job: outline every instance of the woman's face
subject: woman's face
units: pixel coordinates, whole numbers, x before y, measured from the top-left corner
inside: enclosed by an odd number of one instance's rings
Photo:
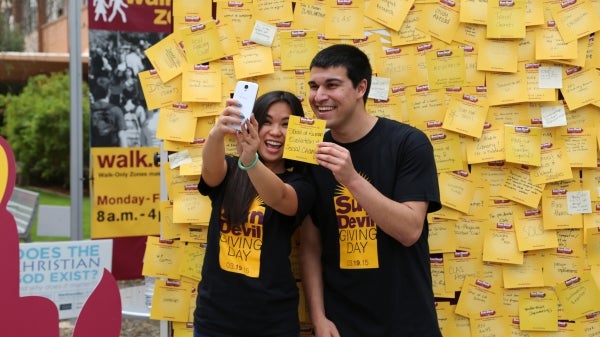
[[[259,133],[260,143],[258,151],[265,165],[277,173],[282,173],[285,169],[284,164],[283,153],[289,118],[292,113],[291,109],[285,102],[276,102],[270,106],[264,123],[260,126]]]

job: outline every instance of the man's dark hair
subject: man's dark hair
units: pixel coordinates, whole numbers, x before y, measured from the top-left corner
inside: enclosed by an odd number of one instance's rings
[[[355,89],[361,80],[366,79],[367,83],[366,91],[362,100],[366,103],[371,85],[372,71],[368,56],[361,50],[353,45],[345,44],[337,44],[325,48],[318,52],[312,60],[310,66],[310,70],[314,67],[325,68],[342,66],[346,68],[348,77],[353,84]]]

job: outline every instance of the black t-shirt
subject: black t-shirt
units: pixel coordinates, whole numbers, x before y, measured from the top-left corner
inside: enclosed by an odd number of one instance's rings
[[[428,232],[427,222],[419,241],[410,247],[404,246],[378,228],[374,224],[345,188],[339,185],[328,169],[314,165],[309,168],[317,189],[317,198],[312,217],[322,236],[323,252],[322,256],[326,315],[333,321],[343,337],[392,337],[396,336],[441,337],[435,307],[429,261]],[[339,144],[349,150],[356,170],[385,196],[397,201],[428,201],[430,213],[441,208],[436,168],[431,144],[423,132],[413,127],[387,119],[380,118],[372,130],[363,138],[353,143]],[[376,257],[350,259],[346,253],[359,251],[367,247]],[[335,142],[328,131],[325,136],[324,141]],[[367,236],[374,236],[377,240],[367,240]]]
[[[314,189],[306,176],[292,171],[277,175],[296,190],[298,198],[298,211],[296,216],[285,216],[265,205],[261,226],[245,224],[248,235],[258,237],[262,235],[260,242],[260,271],[258,277],[250,277],[241,273],[223,270],[220,265],[220,240],[224,237],[221,232],[220,212],[222,207],[224,183],[214,188],[207,187],[202,178],[198,186],[201,193],[210,197],[212,202],[212,210],[208,233],[207,246],[194,316],[195,328],[203,333],[212,337],[231,337],[235,336],[254,337],[299,337],[298,305],[299,301],[297,282],[292,273],[289,256],[291,249],[291,236],[310,209],[314,200]],[[235,159],[227,157],[228,165],[236,165]]]

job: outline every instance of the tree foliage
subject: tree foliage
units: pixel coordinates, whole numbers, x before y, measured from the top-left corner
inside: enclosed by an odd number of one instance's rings
[[[68,73],[54,73],[49,76],[45,75],[37,75],[30,78],[27,84],[19,95],[0,96],[0,109],[4,108],[4,124],[1,131],[11,145],[17,161],[21,178],[27,183],[45,185],[68,187],[70,178],[70,82]],[[83,109],[82,113],[83,131],[83,154],[84,166],[89,167],[89,100],[87,84],[83,81]]]
[[[16,26],[14,29],[10,29],[9,24],[7,17],[4,13],[1,13],[0,18],[0,51],[24,51],[24,36],[20,29]]]

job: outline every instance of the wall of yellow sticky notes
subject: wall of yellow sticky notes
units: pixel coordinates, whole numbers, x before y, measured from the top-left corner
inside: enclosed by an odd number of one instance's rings
[[[162,307],[160,295],[186,297],[184,285],[200,281],[193,268],[201,268],[185,254],[201,259],[210,203],[189,194],[188,187],[198,181],[198,171],[180,168],[200,166],[198,152],[209,128],[194,130],[193,119],[213,119],[220,111],[215,100],[225,101],[239,78],[258,82],[262,93],[275,89],[292,90],[302,101],[308,118],[313,116],[308,104],[307,61],[321,48],[337,43],[355,44],[369,56],[378,82],[366,109],[374,115],[395,119],[423,130],[433,142],[440,183],[443,209],[430,215],[433,290],[438,301],[438,320],[444,336],[504,336],[542,331],[568,336],[596,336],[600,309],[600,172],[597,153],[600,140],[600,43],[594,34],[600,31],[600,0],[556,1],[395,0],[354,2],[351,6],[333,2],[279,1],[242,1],[231,7],[226,1],[173,0],[174,31],[161,43],[156,44],[147,55],[157,69],[139,75],[147,98],[170,115],[161,120],[164,140],[171,152],[181,152],[172,165],[162,165],[170,196],[161,207],[166,212],[162,222],[168,239],[181,242],[152,241],[150,257],[167,251],[174,258],[181,256],[182,263],[156,264],[144,268],[152,276],[178,279],[177,288],[160,282],[153,301],[153,315],[181,325],[193,319],[181,308]],[[187,91],[181,83],[188,83],[194,60],[200,60],[213,71],[205,78],[195,74],[194,82],[212,95]],[[209,11],[217,21],[208,20],[198,27],[187,26],[177,19],[191,14],[206,18]],[[298,313],[307,336],[311,326],[303,299]],[[168,131],[181,120],[185,121],[186,139]],[[295,250],[290,258],[297,277],[301,279]],[[175,265],[182,265],[179,275],[173,275]],[[235,151],[234,143],[228,143],[228,154]],[[188,312],[193,312],[194,300],[190,299]]]

